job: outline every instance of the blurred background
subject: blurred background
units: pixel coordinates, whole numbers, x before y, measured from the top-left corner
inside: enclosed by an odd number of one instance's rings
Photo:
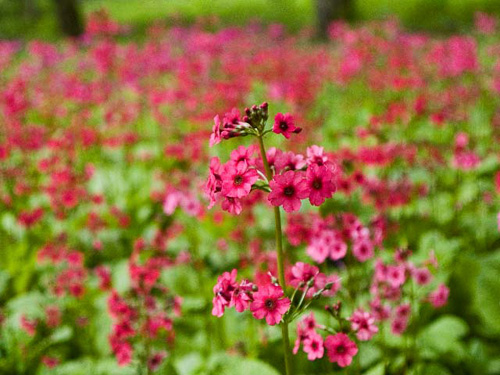
[[[130,25],[132,34],[138,36],[156,20],[172,20],[190,23],[207,16],[216,16],[225,25],[248,23],[257,18],[262,21],[270,23],[282,23],[291,31],[296,31],[309,26],[321,31],[323,25],[336,18],[343,18],[355,22],[397,16],[407,29],[437,33],[467,32],[473,26],[473,15],[475,11],[481,11],[500,16],[500,0],[494,0],[184,0],[180,1],[174,0],[0,0],[0,39],[36,39],[53,40],[59,38],[64,34],[77,35],[83,31],[83,21],[88,14],[103,7],[108,10],[112,18],[121,23]]]

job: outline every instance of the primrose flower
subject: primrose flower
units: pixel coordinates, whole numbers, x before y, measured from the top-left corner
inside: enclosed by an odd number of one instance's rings
[[[291,212],[299,210],[301,205],[301,199],[306,199],[309,195],[309,189],[307,186],[307,182],[304,178],[301,172],[288,171],[283,174],[276,176],[270,182],[270,186],[272,190],[268,197],[269,200],[273,206],[282,206],[286,212]]]
[[[281,320],[283,315],[288,311],[291,303],[289,299],[285,297],[281,287],[270,283],[269,285],[261,286],[258,291],[253,294],[254,301],[250,304],[250,309],[254,317],[258,319],[261,319],[265,318],[267,323],[270,325],[278,324]]]

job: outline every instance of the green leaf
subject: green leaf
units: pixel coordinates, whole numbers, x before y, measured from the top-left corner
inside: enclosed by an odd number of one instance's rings
[[[496,253],[481,260],[481,271],[477,280],[477,289],[475,295],[475,304],[476,310],[482,321],[486,326],[486,330],[488,334],[500,334],[500,284],[498,280],[498,277],[500,273],[500,251],[497,251]]]
[[[213,355],[209,362],[210,374],[225,375],[231,375],[235,374],[242,375],[279,375],[279,372],[274,368],[266,363],[256,359],[251,359],[243,357],[229,355],[225,353]]]
[[[463,345],[459,340],[468,333],[468,326],[463,320],[457,317],[449,315],[445,315],[440,318],[423,329],[418,338],[418,344],[423,350],[426,357],[435,357],[431,354],[442,354],[451,353],[461,355],[464,351]]]

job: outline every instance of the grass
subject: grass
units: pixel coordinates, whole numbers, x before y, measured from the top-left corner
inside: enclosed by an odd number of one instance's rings
[[[88,0],[83,4],[86,13],[96,10],[102,7],[107,8],[113,18],[120,22],[136,25],[149,25],[152,21],[174,15],[178,15],[184,20],[191,22],[202,16],[216,16],[229,25],[239,25],[244,24],[254,19],[259,19],[265,22],[277,22],[285,24],[293,31],[314,23],[314,15],[313,2],[309,0],[185,0],[181,1],[165,0]]]
[[[141,35],[145,29],[155,21],[165,19],[175,15],[185,22],[194,22],[197,18],[207,16],[217,16],[224,24],[233,25],[245,24],[257,18],[267,23],[277,22],[286,25],[289,30],[296,31],[304,27],[314,25],[315,19],[314,0],[81,0],[83,12],[87,14],[103,7],[107,8],[113,18],[121,23],[133,26],[137,35]],[[437,32],[448,32],[467,31],[472,24],[474,11],[480,10],[500,16],[500,0],[355,0],[356,14],[360,20],[378,19],[393,15],[401,19],[402,23],[410,29]],[[44,39],[55,39],[59,37],[52,0],[31,0],[36,6],[28,12],[22,5],[30,2],[0,0],[0,39],[8,38],[25,39],[39,38]]]

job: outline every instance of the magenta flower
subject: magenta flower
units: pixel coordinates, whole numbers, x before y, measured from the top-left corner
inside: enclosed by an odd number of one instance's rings
[[[367,239],[362,239],[354,242],[353,245],[352,251],[357,260],[361,262],[364,262],[369,259],[373,257],[374,253],[374,249],[373,244],[370,240],[366,238]]]
[[[223,200],[221,206],[223,210],[228,212],[234,215],[239,215],[242,211],[242,205],[240,199],[236,198],[229,197],[225,197],[224,202]]]
[[[297,288],[301,282],[305,284],[311,279],[318,275],[319,271],[318,267],[302,262],[298,262],[291,268],[291,274],[290,283],[293,287]]]
[[[252,298],[249,294],[252,290],[253,284],[245,280],[243,280],[233,293],[231,301],[231,306],[235,305],[234,306],[237,312],[242,312],[248,308]]]
[[[329,358],[330,362],[336,362],[340,367],[344,367],[349,366],[352,362],[352,357],[356,355],[358,351],[358,349],[355,342],[351,341],[348,336],[344,333],[337,333],[336,335],[332,335],[328,336],[325,340],[324,345],[327,350],[327,354]]]
[[[315,332],[310,332],[303,342],[303,348],[304,352],[308,354],[307,358],[311,361],[322,358],[324,354],[323,337]]]
[[[237,274],[237,270],[233,269],[231,273],[225,272],[220,276],[218,278],[217,284],[214,286],[213,291],[214,293],[212,315],[219,317],[221,317],[224,313],[225,308],[230,306],[234,290],[237,288],[236,278]]]
[[[312,205],[319,206],[324,202],[326,198],[331,198],[336,189],[333,180],[333,174],[329,168],[323,166],[319,166],[316,164],[311,164],[307,170],[306,175],[308,186],[310,190],[309,200]]]
[[[218,196],[220,192],[222,184],[221,175],[220,177],[221,166],[219,158],[213,157],[210,161],[209,177],[208,178],[204,188],[205,192],[209,198],[210,202],[208,207],[209,209],[213,207],[217,201]]]
[[[367,341],[371,339],[378,331],[378,327],[374,324],[375,318],[368,312],[358,309],[352,315],[349,319],[351,323],[351,327],[353,331],[356,331],[356,337],[361,341]]]
[[[294,123],[293,118],[290,114],[286,113],[287,114],[278,113],[275,117],[273,128],[273,132],[277,134],[282,134],[285,138],[289,139],[292,133],[299,133],[303,129],[296,127]]]
[[[305,332],[307,332],[309,334],[314,333],[316,328],[318,327],[318,325],[314,316],[314,313],[312,312],[302,320],[302,322]]]
[[[217,144],[221,142],[221,131],[220,126],[221,128],[221,123],[219,115],[214,116],[214,125],[212,129],[212,134],[211,132],[209,143],[209,147],[212,147]]]
[[[303,176],[303,172],[288,171],[283,174],[276,176],[270,182],[270,186],[272,190],[268,197],[270,203],[274,206],[279,206],[283,205],[284,210],[287,212],[291,212],[299,210],[301,205],[301,199],[307,198],[309,195],[309,189],[306,181]]]
[[[295,154],[294,152],[291,151],[287,152],[282,152],[276,156],[274,163],[275,169],[277,173],[286,170],[299,170],[303,168],[307,165],[303,155],[299,154]]]
[[[255,151],[255,147],[251,146],[247,148],[243,146],[239,146],[239,147],[231,152],[230,156],[230,160],[237,166],[243,163],[247,166],[254,166],[255,164],[255,159],[253,155]]]
[[[432,275],[429,270],[428,268],[424,267],[420,268],[417,268],[413,269],[411,273],[413,278],[419,286],[420,285],[426,285],[430,283],[432,279]]]
[[[387,267],[387,271],[386,276],[387,280],[391,286],[396,288],[404,284],[406,279],[406,270],[404,265],[390,265],[388,266]]]
[[[445,284],[440,284],[436,290],[429,295],[429,300],[431,303],[435,308],[439,308],[445,305],[446,305],[448,299],[449,293],[449,288],[444,285]]]
[[[255,169],[251,169],[244,163],[235,164],[230,162],[223,166],[222,181],[222,195],[233,198],[241,198],[248,195],[250,193],[252,185],[257,181],[259,176]]]
[[[282,289],[279,285],[269,284],[258,288],[260,289],[252,295],[254,300],[250,305],[250,309],[254,317],[258,319],[262,319],[265,318],[267,323],[270,325],[278,324],[281,320],[283,315],[288,311],[291,303],[289,299],[285,297]]]
[[[407,317],[403,317],[397,316],[391,323],[391,333],[395,335],[401,335],[406,330],[408,323],[408,319]]]

